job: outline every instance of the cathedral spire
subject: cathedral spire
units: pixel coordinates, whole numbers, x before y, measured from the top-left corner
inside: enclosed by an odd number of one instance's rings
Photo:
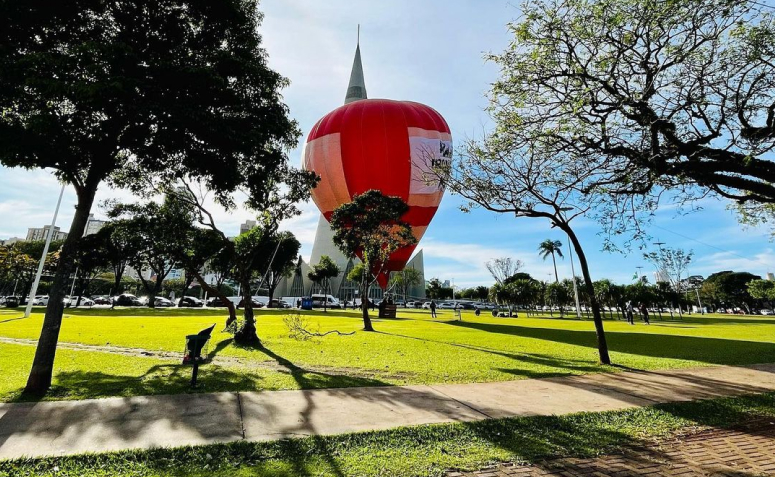
[[[359,44],[359,38],[360,26],[358,26],[358,40],[353,64],[349,83],[345,100],[345,104],[367,98],[364,76]]]

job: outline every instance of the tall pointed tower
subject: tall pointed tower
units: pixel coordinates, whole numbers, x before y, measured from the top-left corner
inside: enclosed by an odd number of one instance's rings
[[[328,221],[320,214],[310,260],[310,266],[317,264],[323,255],[327,255],[339,266],[341,270],[345,271],[352,267],[350,259],[343,254],[333,242],[333,232]],[[360,49],[358,37],[356,49],[349,82],[344,103],[346,104],[360,100],[367,99],[367,95]],[[345,280],[344,275],[331,280],[331,290],[337,291]]]

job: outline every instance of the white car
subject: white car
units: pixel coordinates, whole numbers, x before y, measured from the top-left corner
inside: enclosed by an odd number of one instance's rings
[[[769,309],[762,309],[760,312],[761,315],[775,315],[775,313],[773,310]]]
[[[442,302],[436,307],[439,309],[455,309],[457,305],[456,303],[452,302]]]
[[[36,306],[47,306],[49,301],[49,296],[47,295],[39,295],[41,296],[36,296],[33,301],[33,305]]]
[[[424,303],[423,302],[422,309],[430,309],[431,302],[429,301]]]
[[[77,307],[75,306],[84,307],[91,307],[95,305],[94,301],[86,297],[80,297],[80,302],[78,296],[68,297],[63,300],[64,305],[67,307]]]

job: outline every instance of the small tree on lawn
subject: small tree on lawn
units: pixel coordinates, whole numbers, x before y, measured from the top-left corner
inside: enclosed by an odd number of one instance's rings
[[[659,252],[652,252],[644,254],[644,258],[654,264],[657,270],[666,276],[672,289],[676,294],[680,295],[684,276],[693,257],[693,251],[686,252],[682,249],[660,248]],[[679,316],[682,316],[682,307],[679,302]],[[676,300],[676,296],[671,300],[675,309]]]
[[[148,296],[148,307],[155,307],[155,297],[160,294],[164,280],[171,270],[176,267],[176,261],[188,244],[187,234],[192,226],[193,212],[187,203],[180,201],[173,195],[167,195],[161,204],[156,202],[148,202],[144,204],[117,204],[108,212],[111,218],[126,218],[120,229],[125,234],[124,239],[133,245],[134,252],[128,259],[128,263],[138,272],[138,276]],[[146,278],[144,271],[151,271],[150,277]]]
[[[334,232],[333,242],[348,256],[360,255],[364,267],[359,280],[361,290],[364,331],[374,331],[368,313],[368,294],[371,286],[376,280],[378,275],[384,272],[388,259],[393,252],[416,243],[416,239],[412,234],[411,226],[402,220],[402,216],[408,211],[409,207],[403,200],[397,197],[389,197],[376,190],[371,190],[354,197],[352,202],[339,206],[334,212],[331,218],[331,226]]]
[[[500,257],[484,263],[486,267],[498,284],[504,284],[508,278],[512,277],[515,274],[523,267],[523,262],[517,259],[513,259],[509,257]]]
[[[308,273],[308,277],[314,282],[322,285],[324,297],[324,312],[327,312],[327,296],[329,288],[330,280],[337,277],[341,272],[341,271],[337,264],[327,255],[322,255],[318,264],[313,265],[312,270]]]
[[[277,242],[272,260],[268,267],[268,272],[265,278],[268,290],[269,302],[271,303],[276,289],[282,279],[291,276],[297,266],[296,261],[301,245],[297,238],[289,231],[280,232],[275,235]]]
[[[150,6],[147,1],[96,2],[88,0],[66,0],[54,2],[2,2],[0,8],[3,25],[0,38],[0,165],[33,169],[52,168],[59,179],[74,187],[77,197],[75,213],[51,287],[49,300],[26,391],[41,394],[50,388],[68,278],[73,270],[76,245],[83,234],[98,186],[107,182],[131,187],[162,176],[167,181],[187,177],[205,181],[219,203],[233,205],[228,194],[241,188],[257,208],[262,208],[268,191],[282,183],[287,150],[294,146],[299,132],[278,92],[288,81],[268,67],[258,28],[262,17],[255,0],[204,2],[185,0],[162,0]]]
[[[391,277],[391,286],[398,288],[402,293],[404,301],[406,303],[409,288],[422,284],[422,274],[417,270],[413,268],[405,268],[401,271],[396,273]]]

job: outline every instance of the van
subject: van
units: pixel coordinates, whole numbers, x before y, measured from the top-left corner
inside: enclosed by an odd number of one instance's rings
[[[325,306],[329,308],[342,308],[341,304],[338,299],[331,295],[316,294],[312,294],[311,297],[313,301],[313,307],[317,307],[320,308]]]

